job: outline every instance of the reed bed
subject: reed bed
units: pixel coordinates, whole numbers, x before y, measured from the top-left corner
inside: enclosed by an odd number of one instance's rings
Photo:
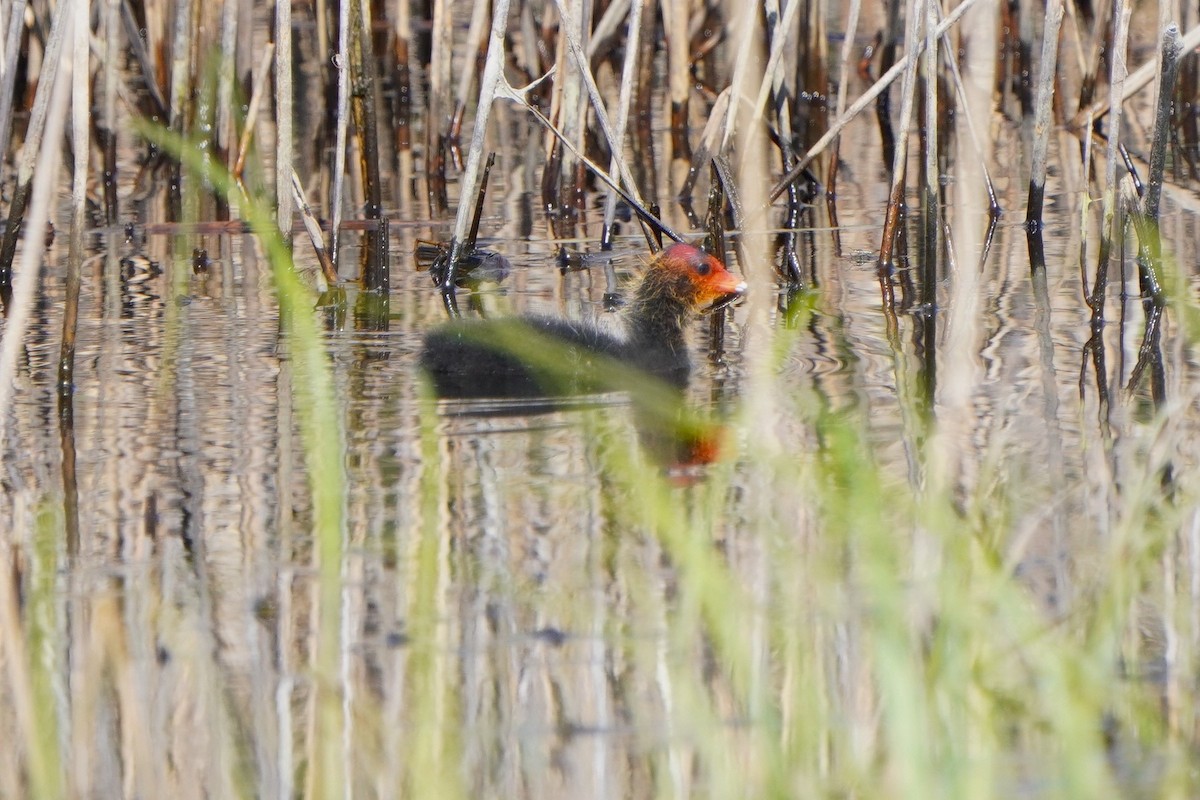
[[[0,248],[0,521],[0,721],[11,734],[0,754],[0,796],[825,797],[1195,797],[1200,723],[1200,462],[1194,349],[1200,337],[1186,207],[1197,176],[1196,21],[1128,3],[854,3],[702,0],[461,4],[106,2],[17,0],[0,9],[0,160],[6,232]],[[578,275],[605,268],[604,303],[619,305],[618,253],[704,236],[750,283],[745,303],[710,322],[708,382],[656,414],[721,451],[702,471],[665,471],[652,453],[681,444],[621,406],[579,410],[564,423],[445,414],[411,366],[429,306],[472,313],[497,300],[478,273],[504,244],[552,251],[564,304]],[[1036,374],[1037,413],[1012,418],[986,405],[998,375]],[[1013,271],[990,255],[1005,214],[1024,221],[1028,257]],[[870,206],[870,249],[851,260],[838,214],[858,217]],[[1007,336],[1032,341],[1029,363],[997,366],[994,317]],[[865,263],[873,303],[869,318],[838,305]],[[993,308],[984,287],[1004,282],[1028,286],[1029,307]],[[410,277],[418,237],[434,243],[433,281]],[[1082,342],[1070,350],[1050,319],[1067,301]],[[60,270],[50,238],[65,220],[71,243]],[[882,332],[878,351],[859,350],[863,326]],[[851,127],[875,137],[849,161]],[[897,414],[888,428],[875,415],[882,394]],[[822,373],[817,349],[846,363]]]

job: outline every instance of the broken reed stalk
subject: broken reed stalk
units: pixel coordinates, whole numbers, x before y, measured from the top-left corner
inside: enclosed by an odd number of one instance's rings
[[[337,270],[324,245],[324,236],[319,222],[309,206],[304,190],[296,171],[292,169],[290,173],[290,194],[301,213],[303,223],[321,267],[322,276],[327,285],[323,286],[318,285],[318,290],[323,293],[330,286],[336,285],[338,279]]]
[[[1026,221],[1031,230],[1041,228],[1047,165],[1047,153],[1050,133],[1052,104],[1057,64],[1059,33],[1064,11],[1064,0],[1048,0],[1045,11],[1044,35],[1034,112],[1034,127]]]
[[[1121,100],[1124,82],[1127,72],[1125,63],[1131,7],[1127,0],[1114,0],[1114,18],[1115,22],[1113,42],[1110,54],[1110,110],[1107,123],[1107,148],[1100,244],[1096,276],[1088,303],[1094,315],[1102,316],[1107,279],[1108,262],[1117,233],[1115,222],[1117,201],[1117,177],[1118,151],[1122,118]]]
[[[34,166],[39,157],[46,129],[52,91],[56,87],[66,29],[69,24],[72,5],[64,1],[56,8],[47,44],[27,133],[17,164],[17,182],[9,209],[3,240],[0,244],[0,299],[7,306],[12,289],[12,265],[34,179]],[[52,144],[56,148],[59,142],[54,137]]]
[[[284,241],[290,245],[293,227],[292,212],[292,177],[294,173],[292,47],[291,0],[275,0],[275,51],[274,58],[275,80],[275,120],[276,132],[275,155],[275,186],[276,220]]]
[[[480,90],[472,136],[465,169],[460,182],[460,197],[446,270],[439,278],[443,295],[452,295],[457,264],[464,254],[464,239],[470,221],[472,206],[462,200],[475,195],[480,177],[480,170],[491,107],[504,80],[503,72],[509,0],[495,0],[491,29],[483,73],[480,80]]]
[[[338,240],[342,214],[349,115],[350,67],[349,41],[350,37],[350,8],[355,0],[346,0],[339,3],[338,48],[335,63],[337,71],[337,92],[335,145],[332,156],[333,184],[330,214],[332,226],[328,248],[334,265],[338,264]]]
[[[8,21],[8,29],[5,35],[4,63],[0,66],[3,70],[0,74],[0,184],[4,179],[5,165],[7,161],[6,156],[12,132],[12,114],[15,92],[16,69],[20,50],[20,39],[24,26],[26,0],[14,0],[9,12]]]
[[[628,120],[629,110],[632,104],[632,93],[636,76],[637,58],[639,50],[637,44],[640,40],[644,0],[631,0],[629,12],[629,22],[626,34],[626,43],[616,117],[613,133],[617,150],[613,149],[608,172],[613,173],[618,171],[623,158],[626,128]],[[601,250],[610,250],[612,246],[612,229],[614,223],[617,195],[610,189],[605,199],[604,216],[600,240]]]
[[[787,185],[798,178],[814,159],[824,151],[835,137],[902,74],[906,71],[910,58],[914,58],[924,49],[924,41],[918,41],[913,49],[902,57],[846,110],[828,129],[788,173],[781,178],[772,189],[768,197],[769,201],[774,202],[787,189]],[[938,37],[946,33],[966,12],[980,0],[964,0],[936,28]]]
[[[882,268],[889,269],[893,268],[893,247],[904,201],[909,132],[912,117],[917,60],[915,56],[916,45],[920,40],[919,33],[925,7],[924,0],[911,0],[908,12],[909,18],[904,42],[912,43],[912,52],[906,54],[904,61],[906,65],[901,92],[901,109],[898,127],[898,133],[892,167],[891,185],[883,229],[883,237],[880,249],[879,263]]]

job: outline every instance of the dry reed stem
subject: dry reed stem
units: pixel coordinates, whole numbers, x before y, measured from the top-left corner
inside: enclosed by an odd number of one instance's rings
[[[453,294],[456,266],[463,254],[463,245],[474,206],[463,199],[476,196],[480,175],[480,165],[485,149],[485,142],[491,107],[502,84],[506,86],[503,73],[509,0],[496,0],[484,70],[480,80],[480,89],[475,121],[466,165],[460,183],[460,197],[446,270],[441,285],[444,294]]]
[[[0,66],[3,70],[0,74],[0,184],[4,179],[6,157],[12,131],[12,114],[15,92],[16,69],[20,49],[19,45],[24,23],[26,0],[13,0],[8,17],[8,28],[4,42],[3,62]]]
[[[133,56],[138,62],[145,85],[156,108],[161,117],[166,118],[169,114],[168,104],[162,93],[157,72],[142,37],[143,32],[149,40],[158,37],[155,22],[161,18],[158,4],[152,3],[146,4],[147,25],[144,31],[139,28],[139,24],[133,15],[129,2],[115,1],[119,4],[122,22],[125,30],[125,39]],[[110,40],[115,44],[116,40]]]
[[[438,174],[438,166],[441,162],[440,154],[442,147],[440,135],[444,127],[446,116],[445,104],[448,98],[452,67],[453,52],[452,33],[453,29],[451,5],[452,0],[431,0],[433,5],[430,62],[428,66],[429,93],[428,98],[424,160],[430,213],[436,215],[444,209],[445,198],[444,173]]]
[[[1089,304],[1095,315],[1102,315],[1109,257],[1119,233],[1116,227],[1117,193],[1117,172],[1122,116],[1121,102],[1127,70],[1125,61],[1127,52],[1129,21],[1132,9],[1127,0],[1115,0],[1114,7],[1115,22],[1113,44],[1109,54],[1110,64],[1110,110],[1107,128],[1107,147],[1100,245],[1096,278],[1093,285]]]
[[[854,60],[854,40],[856,36],[861,6],[861,0],[851,0],[840,56],[838,87],[835,106],[835,117],[840,118],[845,110],[851,64]],[[835,191],[835,183],[837,171],[837,165],[840,137],[835,136],[833,140],[830,171],[829,188],[831,192]]]
[[[58,381],[60,396],[71,393],[74,371],[74,358],[83,253],[83,239],[86,216],[90,124],[89,69],[89,30],[86,24],[74,24],[72,40],[72,78],[71,89],[73,169],[71,203],[71,223],[62,332],[58,370]],[[88,0],[73,0],[74,12],[79,20],[86,19]]]
[[[480,52],[488,29],[487,23],[490,2],[478,2],[474,5],[465,43],[462,51],[466,54],[453,103],[454,109],[449,126],[449,138],[454,141],[460,135],[463,116],[465,112],[466,100],[473,84],[476,73],[475,67],[476,59],[471,56]]]
[[[321,267],[321,275],[327,285],[318,285],[318,291],[323,292],[330,286],[336,285],[338,277],[336,268],[324,246],[324,236],[319,222],[312,212],[299,177],[293,168],[290,174],[291,195],[302,216],[303,223]]]
[[[589,61],[595,57],[599,44],[612,37],[616,36],[621,24],[629,15],[631,8],[631,0],[616,0],[606,6],[600,19],[593,28],[586,50]],[[626,42],[633,46],[635,42],[626,37]]]
[[[236,124],[233,113],[234,105],[234,84],[237,53],[237,33],[239,4],[234,0],[227,0],[221,9],[220,30],[220,55],[218,67],[216,102],[216,134],[215,139],[226,160],[225,165],[230,166],[235,156],[233,146],[236,133]]]
[[[1173,24],[1166,27],[1162,34],[1161,49],[1161,76],[1156,107],[1156,115],[1147,186],[1143,208],[1146,216],[1157,230],[1160,202],[1165,166],[1167,145],[1170,137],[1171,109],[1179,67],[1179,60],[1182,49],[1180,44],[1178,27]]]
[[[349,118],[350,90],[350,5],[355,0],[346,0],[339,3],[338,46],[335,64],[337,71],[337,92],[335,144],[333,151],[333,184],[330,213],[332,224],[328,249],[334,265],[338,265],[338,249],[340,228],[343,215],[343,201]]]
[[[925,0],[925,14],[923,22],[925,32],[925,50],[922,57],[924,77],[924,171],[923,200],[922,268],[921,301],[927,310],[922,320],[930,335],[925,347],[931,361],[927,374],[933,376],[936,363],[935,337],[936,320],[938,265],[940,252],[938,247],[941,227],[938,117],[938,72],[939,58],[936,26],[937,0]],[[926,399],[932,405],[934,391],[930,390]]]
[[[778,0],[768,0],[768,15],[773,11],[777,14],[777,20],[772,32],[770,53],[754,103],[751,109],[755,121],[761,117],[769,95],[774,91],[778,91],[784,81],[783,71],[779,67],[788,39],[788,33],[795,23],[796,15],[802,4],[801,2],[790,2],[784,10],[780,20],[778,16]]]
[[[1047,166],[1047,152],[1051,127],[1050,123],[1055,77],[1057,73],[1057,58],[1060,28],[1064,11],[1064,0],[1051,0],[1046,4],[1044,27],[1044,36],[1034,112],[1034,127],[1031,163],[1031,174],[1028,192],[1026,221],[1028,225],[1041,225]]]
[[[747,4],[742,11],[742,17],[739,21],[740,30],[731,78],[731,87],[746,87],[749,73],[750,57],[756,46],[756,26],[752,23],[758,8],[753,4]],[[734,88],[731,94],[731,101],[727,108],[721,131],[722,138],[719,149],[714,152],[719,156],[727,151],[732,140],[740,113],[742,95]],[[757,119],[757,115],[752,109],[752,119]]]
[[[119,128],[116,117],[117,87],[118,83],[117,66],[119,47],[120,15],[119,0],[106,0],[102,24],[105,35],[103,62],[103,83],[102,120],[105,131],[103,153],[105,220],[107,225],[115,225],[119,215],[119,198],[117,188],[117,141]]]
[[[609,145],[620,178],[631,195],[644,204],[626,160],[623,155],[623,130],[619,133],[610,125],[603,100],[594,79],[585,53],[575,32],[568,26],[564,25],[563,29],[571,56],[574,60],[589,96],[599,124]],[[628,114],[628,100],[631,95],[631,88],[627,94],[623,86],[618,114]],[[623,73],[628,74],[636,64],[636,60],[628,58]],[[555,0],[561,11],[565,11],[563,4],[564,0]],[[637,50],[633,46],[626,50]]]
[[[892,167],[891,185],[885,218],[879,261],[882,266],[889,268],[893,265],[893,245],[904,201],[909,133],[912,118],[917,61],[915,57],[909,58],[910,53],[906,53],[904,78],[901,90],[901,109],[897,131],[898,131]],[[919,32],[925,6],[923,0],[911,0],[908,11],[909,17],[904,41],[915,44],[920,41]],[[918,47],[913,46],[914,53]]]
[[[175,9],[175,26],[173,32],[171,47],[169,126],[172,130],[182,133],[184,129],[184,118],[192,96],[190,81],[196,76],[191,57],[191,44],[198,33],[191,26],[193,14],[193,0],[177,0],[178,4]]]
[[[775,184],[768,197],[772,203],[787,189],[787,185],[800,176],[805,168],[828,147],[831,141],[893,82],[906,69],[910,58],[914,58],[924,49],[924,41],[918,41],[916,47],[901,58],[865,92],[840,116],[787,174]],[[936,33],[940,36],[950,29],[978,0],[965,0],[937,26]]]
[[[624,145],[629,112],[632,101],[632,93],[636,76],[637,58],[639,50],[636,43],[640,41],[644,0],[630,0],[629,23],[626,34],[626,49],[623,63],[615,126],[613,131],[614,145],[609,167],[609,173],[620,171],[624,152]],[[610,189],[605,200],[604,216],[601,240],[602,247],[611,246],[611,231],[615,215],[617,195]]]
[[[1124,103],[1153,80],[1158,72],[1158,58],[1157,53],[1154,59],[1149,60],[1126,78],[1120,96],[1120,102]],[[1077,129],[1090,130],[1084,123],[1100,118],[1109,112],[1112,107],[1114,99],[1110,92],[1110,97],[1094,102],[1077,112],[1071,121],[1070,126]],[[1200,24],[1190,29],[1180,42],[1181,49],[1185,54],[1200,47]]]
[[[46,47],[33,108],[25,139],[17,164],[17,184],[9,210],[3,241],[0,245],[0,295],[6,294],[12,280],[11,271],[34,176],[34,165],[39,158],[50,105],[51,92],[57,85],[57,74],[62,59],[63,42],[69,19],[70,4],[65,2],[56,9]]]
[[[989,199],[989,210],[994,217],[1001,211],[988,165],[990,159],[985,155],[983,146],[973,115],[970,111],[971,106],[955,53],[956,49],[949,39],[949,34],[943,34],[945,49],[944,60],[954,81],[956,94],[963,109],[967,130],[974,149],[979,158],[985,189]],[[979,104],[986,105],[987,98]]]
[[[33,139],[28,139],[22,152],[22,160],[32,160],[36,155],[36,171],[31,164],[28,171],[35,176],[31,182],[31,198],[27,224],[30,231],[43,231],[49,221],[51,204],[56,198],[60,165],[60,144],[63,133],[70,86],[71,56],[69,51],[60,68],[58,63],[47,65],[55,77],[51,83],[43,72],[43,82],[39,84],[35,109],[41,107],[39,130],[36,139],[39,146],[33,156],[25,155],[34,148]],[[12,301],[0,341],[0,452],[4,451],[18,359],[25,344],[25,331],[29,323],[45,245],[44,236],[33,235],[26,238],[13,288]],[[57,10],[51,40],[57,38],[56,63],[61,55],[61,45],[66,29],[71,26],[75,8],[70,2],[63,2]],[[48,47],[47,58],[52,53]]]
[[[671,228],[622,188],[616,179],[605,172],[603,168],[585,155],[544,115],[525,96],[533,85],[517,90],[502,81],[497,91],[497,96],[516,102],[523,107],[563,146],[598,178],[620,196],[645,223],[677,242],[683,242],[685,238]]]
[[[292,191],[289,178],[294,172],[293,125],[293,105],[291,0],[276,0],[275,13],[275,56],[274,60],[276,91],[275,108],[276,141],[275,146],[275,192],[277,224],[286,242],[290,242],[292,234]]]
[[[264,94],[267,79],[270,74],[270,67],[275,51],[275,43],[268,42],[264,50],[259,66],[246,116],[242,133],[239,140],[235,161],[232,171],[233,176],[240,184],[246,159]]]
[[[661,7],[667,50],[667,65],[668,95],[674,110],[686,108],[689,97],[689,41],[688,37],[690,9],[689,0],[663,0]],[[631,41],[627,46],[636,47],[636,43]]]

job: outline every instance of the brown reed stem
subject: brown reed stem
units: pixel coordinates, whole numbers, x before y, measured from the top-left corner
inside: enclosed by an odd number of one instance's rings
[[[380,219],[382,212],[382,184],[377,121],[378,93],[372,44],[369,0],[351,0],[352,31],[350,60],[352,85],[351,104],[359,144],[360,166],[365,204],[365,216],[369,219]],[[380,257],[380,247],[367,248],[367,256],[362,278],[364,287],[369,291],[385,292],[390,283],[386,260]]]

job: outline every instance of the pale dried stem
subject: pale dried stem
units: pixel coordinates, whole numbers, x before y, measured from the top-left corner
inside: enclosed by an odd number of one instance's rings
[[[276,0],[275,16],[276,20],[274,62],[276,87],[275,108],[276,139],[275,178],[277,224],[286,241],[290,242],[292,231],[292,194],[289,177],[294,172],[293,127],[292,119],[293,105],[291,14],[291,0]]]

